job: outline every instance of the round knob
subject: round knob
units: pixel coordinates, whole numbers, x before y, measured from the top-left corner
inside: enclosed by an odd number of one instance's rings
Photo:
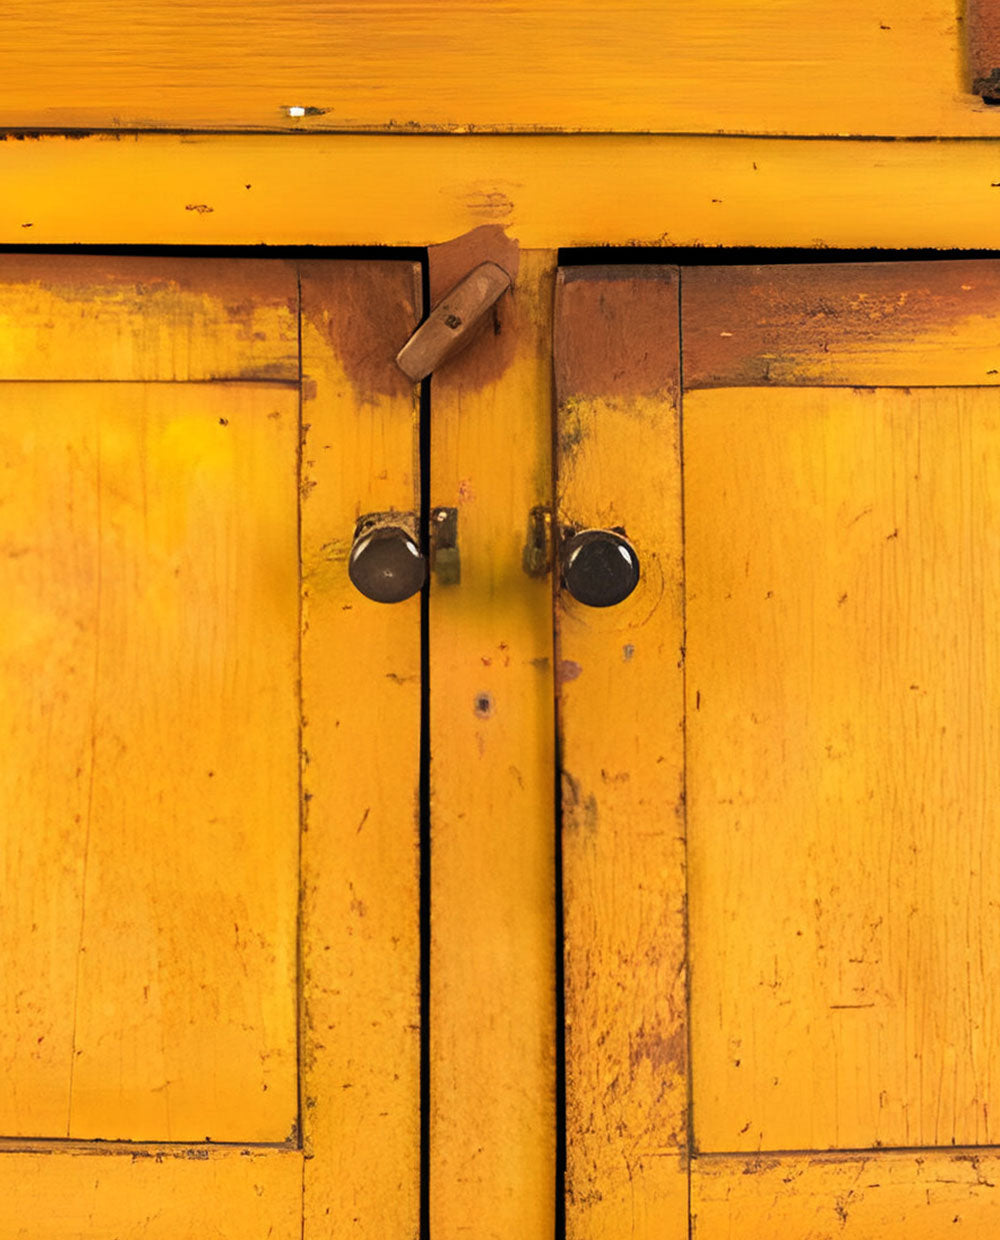
[[[420,590],[426,577],[426,563],[414,538],[402,526],[361,521],[349,558],[349,576],[356,588],[369,599],[384,603],[393,603],[407,599]]]
[[[639,580],[640,572],[638,558],[634,549],[626,538],[612,530],[592,529],[577,532],[565,542],[562,554],[562,573],[565,586],[577,601],[589,606],[606,607],[620,603],[633,591]]]

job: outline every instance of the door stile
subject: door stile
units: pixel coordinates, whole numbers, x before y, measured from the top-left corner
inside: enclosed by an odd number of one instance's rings
[[[672,266],[562,268],[557,285],[555,340],[556,412],[556,547],[580,529],[623,530],[638,556],[642,575],[634,592],[615,606],[584,606],[563,587],[556,599],[556,668],[562,796],[566,1077],[566,1235],[572,1240],[615,1240],[624,1235],[650,1240],[686,1240],[688,1233],[688,1131],[683,667],[684,655],[682,511],[681,507],[679,277]]]
[[[350,583],[347,566],[357,520],[366,513],[420,513],[418,451],[419,391],[395,365],[395,354],[421,317],[421,267],[408,261],[364,261],[301,263],[302,413],[301,511],[303,604],[302,834],[302,1137],[304,1153],[304,1240],[323,1240],[345,1234],[373,1240],[412,1240],[419,1232],[420,1166],[419,806],[421,702],[420,596],[389,604],[370,600]]]

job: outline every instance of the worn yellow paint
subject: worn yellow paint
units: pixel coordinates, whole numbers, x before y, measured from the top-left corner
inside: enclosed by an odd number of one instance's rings
[[[555,975],[552,627],[550,583],[523,574],[522,553],[530,508],[550,501],[550,343],[554,253],[522,253],[515,289],[496,304],[498,331],[488,330],[432,378],[432,505],[457,507],[461,585],[432,582],[429,620],[431,762],[430,1231],[437,1236],[474,1234],[488,1240],[549,1240],[554,1226],[555,1166]]]
[[[483,223],[500,224],[525,247],[589,245],[933,246],[1000,247],[1000,148],[988,141],[937,143],[768,140],[749,138],[615,136],[593,137],[273,136],[101,135],[77,139],[58,137],[0,142],[0,242],[8,244],[77,243],[123,244],[423,244],[443,242]]]
[[[189,1237],[238,1237],[242,1240],[301,1240],[301,1202],[302,1156],[299,1151],[194,1147],[128,1147],[114,1154],[106,1146],[68,1152],[1,1150],[0,1233],[10,1240],[107,1240],[111,1237],[140,1237],[144,1240],[178,1240]]]
[[[583,1240],[688,1238],[683,778],[683,636],[676,270],[668,268],[607,269],[560,272],[556,335],[557,526],[624,527],[641,561],[641,584],[622,604],[602,610],[586,607],[561,590],[556,605],[565,913],[567,1154],[566,1235]],[[637,383],[628,372],[650,355],[655,359]],[[610,363],[594,367],[594,353]]]
[[[392,361],[420,313],[420,269],[410,263],[343,263],[302,264],[303,430],[302,484],[304,833],[303,838],[303,1137],[306,1149],[305,1240],[351,1235],[375,1239],[416,1236],[419,1216],[419,1073],[420,1051],[417,797],[421,709],[420,598],[389,606],[366,600],[348,581],[347,560],[357,516],[372,511],[414,511],[420,477],[415,472],[418,395]]]
[[[298,336],[296,275],[291,264],[275,261],[97,256],[7,254],[0,257],[0,378],[36,380],[184,380],[257,379],[298,384]]]
[[[979,1240],[996,1234],[1000,1212],[1000,1159],[995,1152],[969,1149],[844,1155],[795,1155],[698,1158],[692,1166],[692,1240],[764,1240],[793,1236],[811,1240],[936,1240],[953,1236]]]
[[[993,389],[734,389],[685,396],[690,856],[694,1126],[700,1151],[992,1143],[1000,1097],[992,1066],[1000,1051],[993,965],[1000,949],[997,833],[1000,660],[993,636],[1000,592],[992,554],[1000,539],[1000,426]]]
[[[200,4],[150,0],[126,15],[95,0],[55,0],[46,6],[9,0],[0,21],[5,76],[0,91],[0,125],[24,127],[394,130],[559,129],[609,131],[960,135],[996,134],[1000,119],[969,92],[963,60],[961,8],[954,0],[885,0],[875,9],[865,0],[738,0],[647,2],[640,0],[543,0],[528,6],[501,0],[463,0],[444,10],[433,0],[404,4],[394,0],[300,2],[213,0]]]
[[[8,383],[3,388],[2,588],[4,755],[2,774],[4,876],[2,1054],[7,1084],[0,1106],[0,1133],[26,1135],[284,1141],[296,1118],[295,958],[297,835],[296,393],[251,385]]]

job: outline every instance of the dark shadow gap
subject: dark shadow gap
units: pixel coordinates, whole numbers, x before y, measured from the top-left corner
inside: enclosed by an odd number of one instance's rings
[[[430,571],[421,592],[420,652],[421,698],[419,780],[419,913],[420,1067],[419,1114],[420,1149],[419,1154],[420,1182],[419,1220],[420,1240],[430,1240],[430,1006],[431,980],[431,832],[430,779],[431,744],[430,739]],[[419,481],[418,527],[421,553],[430,566],[429,528],[431,483],[431,379],[426,377],[421,384],[418,441]],[[430,311],[430,280],[426,250],[419,250],[416,260],[421,264],[422,320]]]

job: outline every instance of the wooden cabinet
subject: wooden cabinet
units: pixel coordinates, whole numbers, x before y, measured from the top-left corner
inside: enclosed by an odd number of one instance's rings
[[[5,886],[0,1218],[5,1236],[300,1236],[455,1234],[679,1237],[990,1235],[995,1199],[994,803],[998,423],[995,406],[1000,280],[993,260],[745,267],[557,264],[554,252],[505,252],[515,283],[470,349],[434,374],[424,401],[391,360],[422,313],[420,267],[399,259],[224,260],[20,255],[3,259],[2,500]],[[356,520],[366,512],[434,512],[457,508],[460,581],[433,575],[425,601],[373,604],[350,585],[345,568]],[[522,555],[538,509],[551,512],[553,571],[570,530],[623,530],[643,567],[638,588],[615,607],[581,605]],[[489,233],[429,255],[432,300],[497,240]]]
[[[188,5],[151,0],[124,10],[62,0],[0,14],[0,465],[1,691],[8,749],[1,765],[0,1236],[66,1240],[233,1238],[696,1240],[989,1237],[996,1231],[994,937],[996,417],[1000,115],[969,93],[961,13],[937,0],[886,4],[512,4]],[[428,546],[438,508],[456,510],[460,582],[432,572],[424,595],[389,607],[361,597],[345,572],[357,520],[367,513],[409,514]],[[482,336],[419,389],[392,362],[428,305],[484,258],[514,276]],[[623,530],[640,557],[640,584],[620,605],[597,610],[553,586],[570,531]]]

